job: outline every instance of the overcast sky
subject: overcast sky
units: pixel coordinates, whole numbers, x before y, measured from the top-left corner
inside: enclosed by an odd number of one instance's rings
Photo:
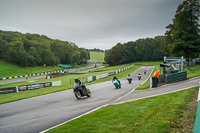
[[[24,33],[34,33],[48,36],[53,39],[57,39],[65,41],[73,42],[80,47],[90,49],[95,48],[106,49],[110,49],[118,43],[125,43],[129,41],[134,41],[141,38],[154,37],[158,35],[164,35],[166,30],[165,27],[172,22],[178,5],[184,1],[182,0],[0,0],[0,30],[9,31],[16,31]]]

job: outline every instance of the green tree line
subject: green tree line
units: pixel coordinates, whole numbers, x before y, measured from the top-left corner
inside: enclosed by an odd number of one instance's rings
[[[76,44],[65,41],[51,39],[46,36],[37,34],[28,34],[30,33],[24,34],[18,32],[4,31],[0,31],[0,59],[5,61],[8,62],[16,64],[23,67],[28,66],[40,66],[44,64],[48,65],[49,66],[56,65],[60,63],[65,64],[79,64],[86,61],[90,59],[89,53],[86,49],[82,48],[79,48]]]
[[[95,48],[93,49],[88,49],[89,52],[104,52],[104,50],[99,49]]]
[[[113,47],[105,53],[105,62],[111,65],[115,65],[132,62],[137,61],[154,61],[163,60],[163,56],[166,55],[177,57],[179,57],[183,56],[190,62],[192,62],[192,59],[200,57],[200,27],[199,23],[200,13],[200,1],[198,0],[184,0],[178,7],[172,24],[170,24],[166,27],[167,31],[166,30],[165,36],[160,36],[153,38],[140,39],[134,42],[129,42],[124,44],[120,44],[120,43]]]
[[[117,45],[106,51],[105,56],[105,62],[110,65],[116,65],[133,62],[138,61],[162,61],[164,56],[168,56],[167,55],[163,50],[165,40],[165,36],[158,36],[154,38],[139,39],[134,42],[133,41],[122,44],[118,43]]]
[[[167,30],[165,34],[166,35],[166,39],[164,49],[165,51],[170,53],[171,56],[184,56],[187,60],[191,62],[193,58],[196,58],[200,56],[200,31],[199,27],[200,9],[200,1],[198,0],[184,0],[183,3],[178,6],[175,16],[173,20],[173,23],[168,25],[166,28]]]

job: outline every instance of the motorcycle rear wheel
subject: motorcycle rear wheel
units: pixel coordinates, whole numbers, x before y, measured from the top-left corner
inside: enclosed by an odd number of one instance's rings
[[[81,94],[80,91],[75,91],[75,96],[78,100],[79,99],[81,98]]]

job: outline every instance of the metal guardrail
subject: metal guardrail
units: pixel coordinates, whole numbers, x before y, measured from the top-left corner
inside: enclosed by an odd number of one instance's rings
[[[199,92],[197,102],[197,106],[196,117],[194,126],[193,133],[200,133],[200,81],[199,84]]]

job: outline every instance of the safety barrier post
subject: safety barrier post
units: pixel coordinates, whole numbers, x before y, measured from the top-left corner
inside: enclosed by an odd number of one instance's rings
[[[200,124],[199,126],[200,122],[200,81],[199,83],[199,90],[197,102],[197,109],[195,122],[194,127],[193,133],[200,133]]]

